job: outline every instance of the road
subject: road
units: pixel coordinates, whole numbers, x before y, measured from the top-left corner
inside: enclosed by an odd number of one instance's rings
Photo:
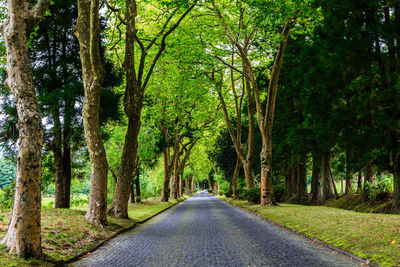
[[[128,232],[115,238],[89,256],[71,264],[75,266],[213,266],[359,266],[359,264],[340,254],[312,242],[286,230],[280,228],[244,211],[237,209],[206,193],[199,193],[158,216]]]

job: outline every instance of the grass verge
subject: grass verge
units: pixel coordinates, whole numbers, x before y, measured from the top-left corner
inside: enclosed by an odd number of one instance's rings
[[[130,219],[119,219],[109,216],[108,219],[108,225],[104,227],[94,226],[84,220],[85,212],[81,206],[80,209],[48,209],[42,210],[42,244],[44,255],[50,258],[55,262],[66,262],[71,260],[92,250],[119,233],[133,227],[136,223],[140,223],[145,221],[157,214],[186,199],[188,197],[184,197],[179,200],[172,200],[168,202],[161,202],[158,200],[147,200],[140,203],[129,204],[129,212]],[[0,248],[0,266],[50,266],[52,264],[37,260],[24,260],[19,258],[15,255],[8,254],[4,246]],[[4,216],[0,224],[0,237],[4,236],[7,230],[9,220],[11,215],[11,211],[0,212]]]
[[[272,207],[262,207],[256,204],[249,204],[247,201],[237,200],[223,196],[219,196],[220,199],[232,204],[256,213],[266,218],[286,226],[294,230],[320,240],[324,242],[380,265],[385,266],[400,266],[400,215],[395,215],[381,214],[361,213],[322,206],[306,206],[291,204],[282,204]]]

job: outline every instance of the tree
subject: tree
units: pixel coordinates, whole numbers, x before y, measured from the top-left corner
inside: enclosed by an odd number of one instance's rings
[[[21,257],[39,257],[41,253],[40,225],[41,205],[40,183],[41,179],[41,152],[43,141],[43,130],[39,108],[33,81],[31,67],[28,52],[28,38],[45,13],[51,0],[41,0],[34,5],[22,0],[9,0],[8,5],[8,17],[5,23],[1,25],[0,30],[4,38],[7,51],[7,76],[6,85],[13,93],[18,114],[19,135],[16,185],[13,212],[7,233],[1,243],[7,246],[10,253],[16,253]]]
[[[72,164],[72,158],[76,149],[74,146],[82,146],[84,137],[82,121],[80,117],[82,113],[83,86],[81,76],[81,64],[79,54],[79,45],[74,33],[78,7],[76,1],[64,1],[56,0],[49,10],[51,14],[41,21],[35,33],[38,38],[31,42],[31,48],[30,55],[35,67],[33,73],[39,92],[39,103],[42,113],[47,125],[45,132],[45,150],[51,150],[54,156],[55,174],[55,208],[69,208],[71,180],[73,175]],[[120,115],[118,108],[120,97],[118,93],[113,92],[112,87],[118,86],[122,81],[121,72],[115,69],[113,63],[105,56],[104,47],[100,47],[100,54],[104,69],[105,81],[102,85],[100,105],[100,121],[102,125],[109,119],[118,119]],[[104,33],[104,21],[101,29]],[[104,37],[100,40],[104,44]]]
[[[167,37],[175,30],[186,16],[195,6],[196,2],[188,6],[175,22],[171,20],[176,16],[178,12],[185,8],[182,3],[178,3],[172,12],[168,12],[160,29],[150,40],[146,46],[145,42],[138,34],[136,20],[138,13],[137,4],[135,0],[128,0],[125,7],[126,11],[125,15],[125,19],[119,20],[126,26],[125,53],[124,66],[126,73],[126,84],[124,102],[124,108],[125,114],[128,118],[128,127],[126,135],[121,163],[118,173],[118,178],[115,192],[112,204],[109,210],[109,214],[122,218],[128,218],[127,208],[129,193],[128,186],[132,179],[135,167],[135,161],[137,154],[138,138],[141,122],[141,113],[143,105],[143,99],[144,93],[157,62],[165,49]],[[150,64],[146,64],[147,57],[150,53],[151,49],[158,40],[160,45]],[[139,47],[141,56],[139,62],[135,56],[135,49],[136,43]],[[121,10],[115,8],[108,5],[111,10],[120,14]],[[139,66],[136,72],[136,62]],[[117,16],[121,19],[120,15]]]
[[[84,85],[84,94],[83,115],[85,135],[89,153],[91,172],[90,177],[91,181],[89,201],[89,204],[85,219],[92,223],[102,225],[107,224],[107,177],[108,167],[107,160],[100,132],[100,124],[99,113],[101,88],[103,80],[103,69],[100,56],[99,47],[100,32],[99,13],[99,1],[78,0],[78,18],[76,28],[76,34],[79,41],[82,67],[82,77]]]

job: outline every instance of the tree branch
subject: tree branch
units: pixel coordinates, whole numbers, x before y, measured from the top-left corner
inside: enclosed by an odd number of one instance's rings
[[[40,21],[43,17],[49,6],[51,2],[51,0],[40,0],[40,1],[36,3],[34,7],[30,10],[28,17],[29,19],[32,23],[33,24],[29,26],[33,29]]]
[[[142,86],[143,91],[146,87],[148,83],[155,66],[162,53],[165,49],[166,43],[166,38],[178,27],[181,22],[192,9],[196,6],[197,2],[197,1],[192,5],[185,11],[174,25],[166,32],[165,32],[163,36],[162,35],[161,45],[157,54],[155,57],[147,74],[144,82]]]
[[[242,75],[246,76],[247,75],[232,65],[224,61],[224,60],[217,56],[214,57],[216,58],[225,65],[234,70]]]

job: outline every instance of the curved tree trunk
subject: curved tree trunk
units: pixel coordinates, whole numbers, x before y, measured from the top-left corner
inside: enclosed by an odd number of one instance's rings
[[[90,179],[90,192],[88,209],[85,218],[92,223],[103,225],[107,224],[107,175],[108,165],[105,150],[102,142],[100,130],[99,112],[101,88],[103,80],[103,71],[99,51],[99,33],[100,29],[99,24],[99,1],[78,0],[78,18],[76,28],[76,33],[79,42],[83,76],[84,91],[83,117],[85,136],[88,149],[91,168]]]
[[[135,119],[129,119],[127,132],[125,137],[125,141],[122,155],[120,168],[118,172],[118,177],[117,182],[115,186],[115,190],[113,200],[108,212],[112,216],[119,218],[128,218],[128,214],[129,186],[132,182],[134,178],[134,174],[136,166],[137,160],[137,152],[138,142],[137,142],[140,129],[140,118],[138,117]],[[138,109],[137,111],[140,117],[140,112]],[[127,88],[128,86],[128,79],[127,80]]]
[[[7,51],[7,76],[6,85],[13,93],[18,114],[18,124],[19,130],[16,184],[12,217],[6,234],[1,243],[6,246],[10,253],[16,253],[21,257],[39,257],[41,253],[41,240],[40,236],[41,228],[41,192],[40,188],[41,178],[41,153],[43,142],[43,129],[40,112],[33,81],[30,62],[28,54],[28,38],[31,32],[39,22],[50,4],[49,0],[39,1],[33,8],[27,1],[17,0],[8,0],[8,17],[5,23],[0,27],[0,31],[4,38]]]

